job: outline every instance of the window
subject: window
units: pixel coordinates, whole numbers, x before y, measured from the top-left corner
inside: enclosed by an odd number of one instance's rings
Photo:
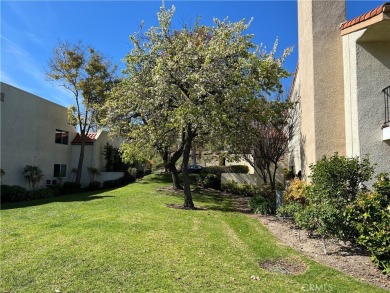
[[[69,132],[57,129],[56,128],[55,143],[68,145],[68,142]]]
[[[382,90],[382,91],[384,94],[385,112],[385,121],[383,125],[385,127],[387,127],[390,122],[390,104],[389,106],[390,100],[390,86],[389,86]]]
[[[54,173],[53,177],[62,178],[66,178],[67,170],[67,165],[65,164],[54,164]]]

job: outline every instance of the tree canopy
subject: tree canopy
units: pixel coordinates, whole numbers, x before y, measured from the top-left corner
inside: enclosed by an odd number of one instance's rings
[[[52,58],[49,60],[47,73],[48,78],[62,86],[73,94],[75,104],[70,106],[68,110],[68,118],[71,125],[79,128],[81,139],[81,148],[76,177],[76,182],[80,182],[82,170],[84,154],[84,149],[86,138],[91,129],[96,130],[103,115],[101,110],[106,101],[107,95],[114,83],[116,66],[111,65],[108,59],[91,47],[87,47],[81,43],[72,44],[65,42],[60,42],[54,50]]]
[[[275,57],[276,47],[269,53],[253,43],[253,35],[244,34],[250,23],[243,20],[236,22],[214,19],[214,26],[203,26],[198,20],[193,27],[185,26],[179,30],[172,27],[172,18],[176,8],[166,9],[163,5],[158,13],[159,26],[134,34],[130,38],[134,48],[126,57],[125,77],[115,88],[108,104],[108,117],[111,129],[127,135],[129,145],[143,147],[150,150],[158,150],[157,142],[170,149],[170,153],[178,152],[183,158],[184,207],[193,208],[187,170],[191,147],[195,140],[206,141],[218,141],[223,145],[229,145],[235,134],[245,131],[247,125],[251,123],[254,105],[272,91],[282,92],[280,79],[290,74],[281,66],[288,50],[284,52],[280,58]]]

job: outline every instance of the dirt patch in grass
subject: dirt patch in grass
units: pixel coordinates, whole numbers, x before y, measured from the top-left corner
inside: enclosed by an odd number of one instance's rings
[[[201,207],[187,208],[182,205],[178,204],[167,204],[165,205],[169,208],[179,209],[188,210],[207,210],[207,208]]]
[[[267,216],[253,215],[253,217],[259,220],[274,235],[284,244],[289,246],[299,251],[320,263],[331,267],[350,275],[359,280],[363,281],[390,291],[390,277],[385,275],[373,265],[368,254],[365,251],[349,242],[345,243],[337,240],[327,240],[327,246],[328,254],[324,256],[322,240],[320,238],[310,237],[305,232],[295,229],[291,221],[274,216]]]
[[[297,275],[301,274],[305,272],[307,268],[307,265],[300,260],[298,259],[293,259],[281,258],[279,259],[259,262],[259,266],[263,269],[268,270],[266,271],[287,275]]]
[[[309,236],[305,231],[298,231],[290,220],[274,216],[250,215],[257,219],[275,236],[280,240],[280,242],[297,250],[309,257],[318,262],[343,272],[357,279],[390,291],[390,277],[384,274],[371,262],[369,254],[361,248],[349,242],[344,243],[343,241],[335,240],[327,240],[327,248],[328,254],[324,255],[322,239]],[[242,197],[237,197],[235,201],[235,206],[237,210],[245,213],[249,213],[248,204],[248,198]]]

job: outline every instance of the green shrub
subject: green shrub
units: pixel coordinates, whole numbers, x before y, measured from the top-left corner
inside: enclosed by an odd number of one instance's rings
[[[50,188],[44,187],[46,188],[33,189],[29,191],[26,189],[22,187],[18,186],[14,186],[2,185],[1,188],[1,202],[14,202],[30,200],[34,200],[38,199],[54,197],[54,196],[59,195],[57,191]]]
[[[224,191],[234,194],[239,194],[239,188],[238,183],[233,180],[228,180],[221,184],[221,189]]]
[[[132,175],[127,172],[124,173],[126,174],[122,177],[114,180],[108,180],[103,182],[103,188],[111,188],[123,186],[134,182],[136,181],[136,178]]]
[[[340,231],[340,227],[343,226],[338,216],[340,212],[334,205],[325,201],[320,203],[313,203],[307,206],[300,212],[298,211],[295,215],[295,223],[302,229],[304,229],[310,232],[314,232],[320,235],[324,241],[325,246],[325,239],[331,236],[338,235]],[[326,253],[326,247],[324,247],[325,255]]]
[[[81,191],[81,184],[76,182],[71,182],[67,181],[69,182],[64,182],[63,186],[63,190],[65,194],[71,193],[75,193]]]
[[[1,185],[1,202],[15,202],[25,200],[27,196],[28,190],[20,186],[17,186]]]
[[[224,173],[235,173],[246,174],[250,171],[249,170],[248,166],[244,165],[231,165],[229,166],[225,166],[225,168],[226,168]]]
[[[276,193],[275,195],[275,190],[273,190],[271,184],[267,183],[269,184],[262,184],[260,188],[260,195],[264,197],[274,201],[275,203]],[[280,189],[282,189],[281,186]]]
[[[321,235],[324,239],[330,237],[336,237],[341,239],[355,241],[358,235],[356,227],[355,221],[348,211],[348,207],[356,200],[357,195],[364,183],[371,178],[374,168],[370,165],[368,157],[362,158],[348,158],[340,156],[336,153],[330,158],[324,157],[314,165],[310,166],[312,174],[312,184],[306,190],[306,195],[308,206],[303,210],[298,222],[304,228],[309,228]]]
[[[125,172],[123,177],[122,177],[118,179],[117,180],[120,185],[126,185],[132,183],[134,183],[136,181],[136,177],[129,174]]]
[[[32,190],[28,192],[27,196],[28,200],[33,200],[47,198],[53,197],[55,196],[55,192],[51,189],[49,188],[41,188],[33,190]]]
[[[63,186],[60,184],[56,184],[54,185],[49,185],[48,188],[51,189],[54,195],[54,196],[58,196],[62,194],[63,194],[64,190],[63,191]]]
[[[143,178],[145,176],[145,172],[142,170],[137,170],[136,174],[136,178]]]
[[[98,190],[100,188],[101,184],[99,181],[91,181],[89,184],[88,189],[93,190]]]
[[[248,166],[244,165],[232,165],[230,166],[211,166],[205,167],[203,168],[201,173],[215,174],[216,175],[221,176],[222,173],[240,173],[245,174],[249,172],[249,170]]]
[[[245,196],[251,196],[249,197],[255,196],[260,194],[260,190],[257,186],[247,183],[240,184],[232,180],[228,180],[222,184],[222,190],[223,190],[230,193]]]
[[[285,217],[290,217],[294,219],[294,223],[295,221],[295,219],[299,213],[301,213],[303,209],[303,205],[301,203],[297,202],[289,202],[287,203],[283,203],[283,205],[276,211],[278,216]]]
[[[115,182],[116,184],[115,180],[107,180],[103,182],[102,187],[105,188],[111,188],[116,187]]]
[[[251,209],[252,212],[256,214],[260,214],[265,215],[274,214],[275,212],[275,201],[273,201],[269,198],[264,197],[260,195],[256,195],[250,199],[248,204]]]
[[[376,192],[377,192],[385,196],[387,196],[388,199],[390,199],[390,183],[389,174],[387,173],[381,173],[376,176],[377,180],[377,181],[373,186]]]
[[[253,213],[266,215],[271,214],[275,214],[276,210],[276,197],[275,190],[273,190],[270,184],[263,184],[260,189],[256,187],[252,189],[252,198],[250,199],[248,204],[251,209]]]
[[[293,171],[286,168],[284,168],[283,171],[284,175],[284,179],[287,180],[293,180],[295,177],[295,175]]]
[[[249,170],[247,166],[243,165],[234,165],[230,166],[214,166],[204,167],[200,173],[199,174],[198,180],[199,184],[203,186],[205,188],[210,187],[216,189],[221,189],[221,177],[222,173],[248,173]],[[231,192],[234,193],[236,192]]]
[[[219,176],[214,174],[208,173],[200,173],[198,177],[198,183],[204,188],[211,188],[220,190],[221,188],[221,180]]]
[[[247,183],[243,183],[245,184],[240,185],[240,190],[242,195],[246,196],[250,196],[251,197],[261,193],[261,191],[257,186]]]
[[[387,274],[390,275],[390,196],[389,191],[390,183],[389,174],[382,174],[377,175],[378,180],[374,185],[375,191],[373,192],[360,193],[356,204],[353,208],[357,213],[357,228],[359,235],[357,242],[366,247],[369,252],[374,263]]]
[[[103,151],[104,157],[106,162],[105,169],[108,172],[123,172],[128,169],[129,165],[128,163],[124,163],[123,161],[122,154],[119,149],[111,145],[107,142],[104,147],[104,153]]]
[[[132,176],[136,178],[137,174],[137,169],[132,167],[129,167],[127,172]]]

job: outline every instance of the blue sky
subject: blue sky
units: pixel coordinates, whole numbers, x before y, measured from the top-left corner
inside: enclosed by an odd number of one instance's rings
[[[47,64],[58,41],[81,42],[92,46],[110,58],[112,62],[118,64],[120,68],[125,68],[122,60],[132,49],[129,36],[138,30],[140,24],[143,20],[146,28],[158,24],[156,15],[161,5],[161,1],[1,1],[1,81],[12,85],[67,107],[74,102],[71,94],[62,88],[46,80],[45,73]],[[248,20],[253,16],[253,21],[248,33],[253,33],[255,43],[262,43],[266,48],[271,49],[276,38],[279,39],[279,52],[288,47],[295,47],[292,53],[287,59],[285,65],[288,70],[293,72],[297,62],[297,1],[166,1],[166,6],[175,5],[176,11],[173,23],[175,27],[179,28],[186,24],[194,23],[195,19],[200,15],[202,24],[211,25],[213,17],[223,19],[228,16],[231,21],[237,21],[244,18]],[[348,20],[366,12],[384,3],[384,1],[347,1],[347,16]],[[291,80],[284,81],[287,92]]]

